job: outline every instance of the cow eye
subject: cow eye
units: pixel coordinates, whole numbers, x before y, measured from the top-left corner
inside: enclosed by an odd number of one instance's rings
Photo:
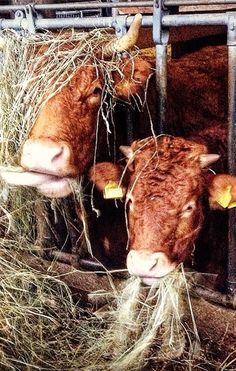
[[[88,102],[91,104],[97,104],[99,103],[101,98],[102,88],[98,85],[91,88],[91,89],[88,96]]]
[[[101,87],[97,86],[97,88],[96,86],[92,92],[92,95],[100,95],[102,90]]]
[[[127,196],[126,203],[127,210],[128,210],[132,212],[133,210],[133,197],[131,196]]]
[[[197,201],[193,200],[189,202],[183,207],[182,212],[183,213],[181,213],[183,217],[189,217],[187,216],[191,215],[191,213],[196,207],[196,202]]]
[[[188,205],[186,209],[186,211],[194,210],[193,209],[193,205]]]

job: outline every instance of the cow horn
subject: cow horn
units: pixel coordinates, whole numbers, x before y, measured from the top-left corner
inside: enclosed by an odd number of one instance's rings
[[[122,144],[119,148],[121,152],[125,155],[127,159],[131,159],[132,158],[134,153],[133,152],[132,148],[129,146],[123,145]]]
[[[218,160],[220,157],[220,155],[216,154],[203,154],[199,156],[200,162],[200,164],[201,168],[205,168],[207,167]]]
[[[142,22],[142,16],[140,13],[136,14],[130,27],[128,31],[125,35],[118,39],[117,38],[113,39],[105,45],[103,47],[103,56],[109,57],[110,56],[115,52],[121,52],[126,51],[132,48],[136,43],[138,38],[139,32]]]

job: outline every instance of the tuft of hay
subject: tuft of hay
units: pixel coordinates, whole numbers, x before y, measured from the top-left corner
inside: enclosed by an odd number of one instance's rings
[[[183,321],[183,314],[187,309],[191,312],[191,304],[188,297],[186,298],[186,290],[188,290],[185,277],[183,270],[176,270],[171,274],[160,280],[158,287],[145,288],[141,286],[141,281],[137,278],[131,278],[123,289],[116,297],[116,308],[110,307],[101,316],[103,322],[106,327],[99,336],[97,332],[87,351],[85,351],[82,357],[83,363],[87,365],[86,370],[141,370],[151,361],[157,364],[161,361],[166,360],[179,359],[187,348],[188,358],[191,359],[199,354],[199,339],[193,316],[193,330],[187,328]],[[95,315],[100,316],[99,310]]]
[[[0,297],[1,301],[0,310],[0,368],[6,370],[46,369],[57,370],[69,368],[75,352],[75,348],[79,341],[80,336],[78,328],[80,315],[79,308],[73,304],[71,293],[67,286],[57,278],[38,272],[27,266],[24,262],[20,262],[19,257],[10,250],[4,249],[1,245],[0,250]]]

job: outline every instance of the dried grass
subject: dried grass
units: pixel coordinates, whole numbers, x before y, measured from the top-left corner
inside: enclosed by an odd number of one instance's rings
[[[100,310],[94,314],[100,317],[107,327],[101,334],[96,336],[82,357],[83,363],[87,365],[86,370],[143,370],[146,365],[151,361],[158,365],[160,361],[179,358],[184,353],[184,348],[188,349],[188,357],[193,360],[193,354],[197,355],[199,351],[199,338],[195,327],[191,330],[187,329],[182,319],[184,311],[189,310],[191,305],[189,298],[186,302],[186,292],[187,288],[184,274],[182,270],[177,270],[159,281],[158,288],[152,287],[151,289],[142,287],[139,279],[134,277],[130,279],[122,290],[116,297],[115,306],[107,307],[105,312]]]
[[[91,308],[84,309],[80,302],[74,303],[69,288],[57,277],[44,274],[27,266],[11,247],[10,242],[8,247],[0,245],[0,295],[1,299],[0,314],[0,368],[6,370],[82,370],[86,371],[131,370],[209,370],[218,369],[231,370],[235,363],[233,354],[228,356],[226,360],[219,365],[207,361],[203,362],[203,355],[199,351],[199,338],[193,326],[186,325],[183,314],[191,313],[191,305],[188,297],[185,276],[182,270],[177,271],[161,280],[158,288],[153,287],[149,289],[141,286],[139,279],[135,278],[128,280],[124,286],[117,290],[113,286],[111,281],[111,293],[106,293],[109,298],[109,303],[93,313]],[[200,367],[201,361],[205,366]]]

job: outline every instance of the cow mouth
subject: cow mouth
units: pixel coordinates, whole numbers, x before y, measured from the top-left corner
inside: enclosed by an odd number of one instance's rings
[[[160,280],[161,280],[165,277],[167,276],[162,276],[164,277],[140,277],[141,281],[143,286],[146,286],[156,288],[159,286]]]
[[[164,279],[168,276],[174,271],[176,267],[173,267],[173,269],[162,275],[154,276],[139,276],[140,279],[143,285],[146,286],[158,287],[161,280]]]
[[[159,280],[165,277],[171,273],[178,266],[177,262],[173,262],[165,253],[160,251],[158,252],[152,252],[144,249],[136,250],[132,249],[134,250],[130,250],[127,256],[127,264],[128,272],[133,276],[139,277],[143,284],[150,286],[154,285]]]
[[[45,196],[52,198],[60,198],[65,197],[72,193],[71,180],[69,177],[60,177],[55,175],[43,173],[32,171],[25,171],[22,167],[6,168],[1,167],[0,171],[0,175],[3,180],[10,185],[17,186],[24,186],[35,187],[39,192]]]

